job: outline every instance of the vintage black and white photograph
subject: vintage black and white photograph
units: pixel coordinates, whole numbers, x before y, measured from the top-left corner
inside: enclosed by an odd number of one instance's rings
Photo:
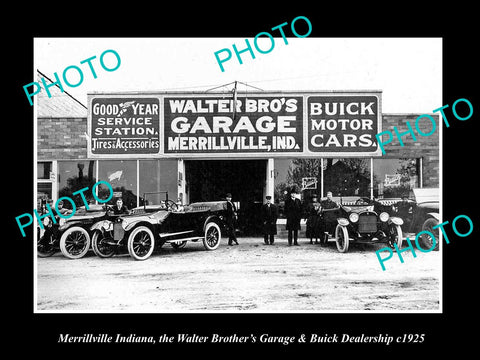
[[[32,221],[34,229],[34,312],[39,313],[438,313],[442,312],[442,252],[445,246],[438,224],[442,223],[442,112],[442,38],[309,38],[310,21],[300,16],[283,28],[285,36],[270,26],[255,38],[63,38],[40,37],[34,39],[34,81],[25,88],[25,106],[34,103],[35,173],[34,207],[38,215]],[[468,116],[468,101],[456,103],[459,118]],[[27,226],[26,216],[18,223]]]

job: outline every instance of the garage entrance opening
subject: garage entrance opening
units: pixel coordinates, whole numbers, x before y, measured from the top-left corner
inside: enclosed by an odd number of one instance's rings
[[[185,164],[186,191],[189,203],[201,201],[206,201],[225,200],[225,193],[231,193],[234,201],[238,207],[238,229],[244,235],[261,235],[261,223],[258,221],[260,208],[263,202],[266,184],[266,178],[267,160],[187,160]]]

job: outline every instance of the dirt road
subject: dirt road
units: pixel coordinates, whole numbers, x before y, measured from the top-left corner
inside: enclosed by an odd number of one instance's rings
[[[404,263],[400,262],[397,255],[385,262],[386,272],[382,270],[375,253],[382,245],[354,247],[344,254],[338,252],[333,240],[325,246],[311,245],[303,239],[298,247],[288,247],[285,239],[278,239],[274,246],[263,245],[263,240],[259,238],[239,238],[240,246],[227,246],[225,238],[216,251],[205,251],[202,242],[189,242],[184,249],[175,250],[167,244],[145,261],[135,261],[126,254],[107,259],[98,258],[92,254],[78,260],[68,260],[59,253],[49,258],[37,258],[37,311],[96,312],[267,312],[336,312],[378,310],[386,312],[423,311],[440,311],[441,252],[419,253],[415,259],[410,252],[403,253]]]

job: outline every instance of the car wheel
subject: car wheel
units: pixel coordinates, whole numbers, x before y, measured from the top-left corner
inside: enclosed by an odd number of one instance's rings
[[[216,223],[212,222],[211,222],[206,225],[204,238],[203,242],[206,249],[209,250],[215,250],[219,246],[221,238],[221,232],[220,228]]]
[[[78,259],[82,257],[87,253],[90,248],[91,240],[89,233],[83,228],[75,226],[66,230],[62,235],[60,239],[60,249],[63,255],[68,258],[73,259]]]
[[[187,243],[187,241],[183,241],[176,243],[177,242],[172,242],[170,243],[173,248],[175,249],[179,249],[185,247]]]
[[[422,231],[427,231],[433,234],[435,237],[436,244],[433,250],[438,251],[439,247],[439,232],[438,228],[434,229],[432,228],[435,226],[439,224],[438,220],[434,218],[429,218],[423,223],[422,227]],[[432,249],[433,243],[434,241],[430,235],[423,233],[419,239],[421,244],[422,249],[426,250],[428,249]]]
[[[130,256],[137,260],[144,260],[148,258],[152,253],[154,249],[154,236],[152,232],[148,227],[144,226],[139,226],[133,230],[129,236],[127,246]]]
[[[108,243],[113,241],[113,239],[108,232],[104,233],[100,231],[95,231],[92,237],[92,246],[94,253],[98,256],[102,258],[108,258],[113,256],[117,247]]]
[[[389,229],[389,243],[392,248],[394,248],[394,244],[396,244],[398,249],[401,249],[403,244],[403,233],[400,225],[391,225]]]
[[[56,251],[55,247],[53,244],[54,239],[53,238],[53,234],[50,232],[44,232],[44,234],[41,238],[39,234],[38,233],[37,242],[37,256],[41,258],[49,257],[53,255]]]
[[[349,239],[348,232],[346,228],[338,224],[335,231],[335,239],[338,251],[342,253],[344,253],[348,251],[349,245]]]

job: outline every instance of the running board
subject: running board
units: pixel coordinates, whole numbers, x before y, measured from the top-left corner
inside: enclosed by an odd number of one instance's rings
[[[173,233],[161,233],[159,234],[160,238],[174,236],[182,234],[190,233],[194,231],[192,230],[188,230],[190,231],[185,231]]]
[[[171,240],[167,240],[164,242],[169,243],[180,243],[184,241],[197,240],[203,240],[203,237],[188,237],[190,238],[186,238]]]

